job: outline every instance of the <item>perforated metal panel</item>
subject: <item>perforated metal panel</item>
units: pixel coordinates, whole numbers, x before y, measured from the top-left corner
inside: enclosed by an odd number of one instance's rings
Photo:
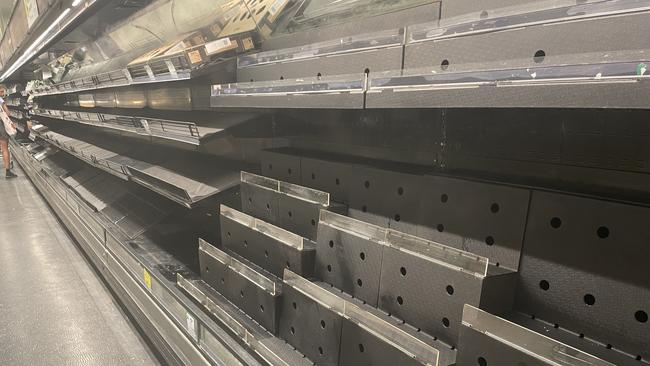
[[[240,82],[274,80],[309,77],[361,73],[366,69],[374,71],[393,70],[400,69],[402,60],[402,46],[350,53],[341,55],[333,55],[300,61],[276,63],[241,69],[237,70],[237,80]]]
[[[311,240],[316,240],[317,226],[320,209],[327,209],[341,213],[346,213],[346,207],[338,204],[330,204],[329,195],[325,192],[313,190],[302,186],[292,185],[258,176],[261,179],[265,179],[276,188],[271,188],[247,181],[243,177],[240,187],[243,211],[248,214],[266,221],[294,233]],[[318,195],[323,201],[315,201],[311,194]]]
[[[388,344],[376,336],[347,319],[344,319],[342,325],[342,331],[340,357],[340,365],[378,366],[385,365],[385,366],[396,365],[414,366],[422,364],[400,350]],[[440,365],[447,365],[444,362]]]
[[[341,338],[342,318],[337,314],[290,286],[283,286],[282,307],[280,318],[280,336],[313,361],[318,365],[329,365],[334,366],[339,365],[339,354]]]
[[[318,189],[329,192],[333,200],[346,203],[350,202],[352,174],[354,169],[351,165],[338,163],[320,159],[305,157],[301,157],[301,174],[303,184]],[[278,160],[274,157],[274,161]]]
[[[279,180],[296,184],[301,184],[301,178],[300,174],[301,170],[301,157],[279,152],[265,150],[260,153],[262,175],[274,178]]]
[[[243,183],[240,186],[240,191],[242,203],[242,210],[245,212],[270,223],[277,223],[279,220],[279,200],[277,195],[274,191],[257,187],[251,184]]]
[[[650,234],[647,223],[650,218],[650,209],[646,208],[592,199],[534,191],[532,197],[520,273],[521,278],[517,296],[517,309],[544,320],[600,340],[626,352],[646,358],[650,357],[650,323],[647,319],[650,312],[650,286],[647,268]]]
[[[500,291],[485,283],[483,279],[471,274],[433,263],[422,258],[390,247],[385,247],[383,251],[383,259],[381,271],[379,307],[389,313],[428,333],[453,346],[457,346],[464,304],[480,306],[483,298],[484,306],[493,307],[485,301],[491,296],[485,293]],[[505,296],[510,291],[510,306],[512,306],[515,285],[514,274],[510,274],[511,282],[500,285],[511,287],[500,294]],[[506,307],[499,310],[510,310]]]
[[[495,0],[483,1],[479,4],[471,0],[443,0],[441,6],[442,10],[441,17],[446,19],[470,13],[480,13],[483,11],[489,13],[490,10],[505,7],[517,6],[530,3],[533,4],[538,0]]]
[[[221,216],[221,222],[222,242],[223,246],[233,251],[275,275],[281,277],[285,268],[289,268],[293,271],[306,276],[310,276],[313,272],[315,251],[314,248],[305,248],[302,250],[292,247],[278,240],[251,229],[234,220]]]
[[[275,280],[242,258],[235,255],[222,252],[215,248],[208,248],[208,243],[200,243],[199,258],[201,265],[201,275],[204,280],[266,329],[275,334],[277,330],[277,322],[279,311],[279,293],[269,291],[256,282],[256,278],[262,278],[270,284]],[[231,258],[253,275],[248,276],[223,262],[216,256],[210,253],[215,251],[222,253],[221,258],[227,261]]]
[[[426,176],[423,184],[426,188],[421,197],[421,216],[423,225],[419,227],[417,235],[444,244],[490,258],[490,263],[515,270],[519,267],[519,262],[528,208],[529,190],[438,176]]]
[[[377,307],[380,281],[380,274],[382,263],[382,245],[367,239],[360,235],[356,235],[321,223],[318,227],[318,237],[316,254],[315,275],[320,279],[372,305]]]
[[[389,226],[398,230],[415,233],[419,213],[417,209],[421,201],[422,186],[422,175],[410,174],[359,166],[353,169],[355,174],[350,176],[350,207],[355,210],[354,216],[359,218],[366,219],[381,226]]]
[[[453,108],[484,107],[491,108],[498,104],[500,108],[526,108],[647,108],[647,99],[642,97],[650,92],[650,83],[642,80],[634,83],[619,83],[567,84],[550,84],[530,86],[526,85],[513,85],[505,87],[487,85],[475,88],[470,88],[422,90],[405,90],[398,92],[388,91],[368,93],[366,99],[366,108]]]
[[[404,68],[409,69],[421,67],[435,67],[442,71],[477,70],[494,68],[531,67],[542,65],[577,64],[601,60],[609,62],[629,60],[638,60],[643,50],[647,50],[648,46],[643,37],[633,36],[650,31],[650,13],[623,15],[590,20],[587,27],[583,21],[571,21],[475,35],[413,44],[408,44],[405,48]],[[544,51],[544,57],[534,58],[538,51]],[[442,64],[445,59],[447,62],[443,70]],[[597,39],[599,42],[584,42]]]

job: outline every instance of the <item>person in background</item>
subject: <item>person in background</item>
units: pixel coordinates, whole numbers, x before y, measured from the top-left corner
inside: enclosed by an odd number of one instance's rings
[[[0,148],[2,155],[5,171],[5,178],[14,178],[18,176],[12,172],[11,167],[11,159],[8,145],[9,141],[9,136],[6,131],[3,123],[0,123]],[[6,89],[4,85],[0,85],[0,103],[1,107],[8,116],[10,115],[9,110],[4,101],[4,97],[6,96]]]

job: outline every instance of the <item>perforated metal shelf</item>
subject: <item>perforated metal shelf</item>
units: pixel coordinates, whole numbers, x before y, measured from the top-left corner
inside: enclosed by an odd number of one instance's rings
[[[222,238],[222,246],[238,254],[277,276],[281,277],[285,268],[289,268],[306,276],[310,276],[313,272],[314,265],[315,247],[314,243],[310,240],[254,217],[225,206],[221,205],[221,214],[220,218]]]
[[[199,240],[199,258],[201,269],[201,278],[230,301],[270,332],[276,335],[281,292],[282,287],[280,281],[274,276],[243,258],[233,253],[228,253],[217,248],[202,240]]]
[[[447,356],[441,356],[440,353],[454,353],[449,348],[389,317],[382,313],[376,312],[371,308],[342,294],[329,290],[327,285],[312,282],[286,269],[284,277],[282,312],[280,320],[280,336],[316,362],[322,365],[390,364],[427,365],[448,365],[449,360]]]

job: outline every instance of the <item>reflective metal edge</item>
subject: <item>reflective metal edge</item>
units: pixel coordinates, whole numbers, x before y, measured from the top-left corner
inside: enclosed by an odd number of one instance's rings
[[[203,281],[199,280],[190,281],[184,278],[181,274],[177,274],[177,283],[179,287],[183,289],[229,329],[233,333],[237,336],[252,350],[266,361],[269,365],[276,366],[290,366],[271,349],[263,343],[264,338],[259,338],[259,330],[250,329],[236,319],[227,311],[215,303],[205,291],[201,287]],[[260,335],[268,337],[265,333]],[[204,288],[209,286],[203,284]],[[206,344],[203,346],[210,346]]]
[[[273,225],[231,208],[222,204],[220,206],[220,214],[249,228],[272,238],[282,243],[300,250],[302,250],[311,245],[305,242],[308,240],[299,235]]]
[[[330,195],[326,192],[302,186],[287,182],[280,181],[275,179],[243,171],[241,173],[241,182],[267,189],[299,199],[313,203],[319,204],[328,208],[330,201]]]
[[[283,279],[284,283],[326,308],[331,310],[343,317],[350,320],[364,329],[413,358],[426,365],[436,366],[438,363],[439,353],[437,349],[429,345],[371,313],[325,289],[299,275],[285,268]]]
[[[279,187],[280,181],[275,179],[250,173],[241,170],[240,176],[240,180],[242,183],[246,183],[259,186],[259,187],[271,190],[278,191],[279,193]]]
[[[293,61],[303,60],[340,54],[401,45],[404,37],[401,28],[392,30],[363,34],[304,45],[303,46],[274,50],[239,56],[237,60],[239,69],[247,68],[278,63],[285,63]]]
[[[219,261],[250,281],[252,283],[274,296],[281,293],[281,288],[276,282],[223,251],[213,246],[202,239],[199,238],[199,250]]]
[[[138,305],[143,311],[145,315],[176,353],[186,364],[197,365],[201,364],[208,365],[210,364],[195,346],[192,342],[174,323],[156,303],[151,296],[147,294],[142,286],[131,276],[125,272],[121,265],[113,256],[110,252],[107,252],[108,264],[109,270],[130,296]]]
[[[373,242],[377,244],[389,246],[439,265],[445,266],[460,271],[467,272],[481,278],[486,276],[489,262],[488,258],[477,255],[440,244],[429,240],[390,229],[381,227],[326,210],[320,210],[319,225],[324,225]]]
[[[319,225],[325,225],[344,232],[375,242],[375,243],[384,245],[387,241],[388,229],[349,217],[325,210],[320,210]]]
[[[263,97],[272,96],[307,95],[332,94],[361,94],[365,92],[366,78],[365,72],[360,74],[344,75],[337,75],[325,78],[316,77],[310,78],[300,78],[292,80],[287,79],[283,80],[232,83],[226,84],[216,84],[211,87],[211,98],[228,97],[252,97],[259,96]],[[214,108],[219,106],[211,103]]]
[[[500,31],[537,25],[545,25],[554,23],[581,20],[600,17],[619,15],[650,10],[650,2],[646,0],[634,0],[592,1],[578,4],[574,1],[556,1],[540,1],[533,9],[528,11],[524,8],[515,6],[503,8],[490,9],[491,16],[486,17],[481,14],[476,14],[475,18],[464,16],[449,19],[442,24],[437,21],[410,26],[407,32],[407,44],[420,42],[452,38]]]
[[[123,131],[139,135],[152,136],[167,140],[175,141],[197,146],[200,145],[201,135],[193,135],[192,131],[197,128],[196,124],[192,122],[168,120],[155,118],[108,114],[95,112],[82,112],[86,115],[91,116],[96,116],[97,120],[86,120],[81,117],[75,118],[68,118],[64,113],[69,112],[62,110],[42,109],[34,110],[34,115],[70,121],[102,128],[107,128],[120,131]],[[163,131],[166,124],[177,126],[182,125],[186,126],[190,133],[186,135],[171,133],[167,134],[145,127],[126,127],[110,122],[120,118],[127,118],[139,121],[147,126],[156,125],[160,125]]]
[[[551,365],[559,365],[558,361],[564,359],[568,361],[561,364],[573,365],[577,361],[584,365],[603,366],[614,366],[614,365],[567,345],[554,340],[542,334],[538,333],[469,305],[465,303],[463,314],[462,325],[472,329],[533,357],[547,362]]]
[[[489,259],[487,258],[454,248],[443,245],[426,239],[389,229],[387,233],[387,245],[410,254],[442,266],[450,267],[463,272],[468,272],[478,277],[484,278],[487,274]]]

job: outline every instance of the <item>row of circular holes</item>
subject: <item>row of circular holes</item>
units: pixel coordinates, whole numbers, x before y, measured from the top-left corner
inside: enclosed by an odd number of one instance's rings
[[[263,305],[264,304],[260,304],[260,310],[262,313],[266,310],[265,309]],[[225,278],[222,277],[220,280],[221,284],[224,285],[225,285]],[[243,299],[245,297],[243,290],[240,290],[240,295]],[[206,272],[209,272],[209,267],[206,267]]]
[[[312,218],[310,222],[312,226],[316,226],[316,220]],[[268,203],[266,204],[266,208],[269,212],[271,210],[271,206],[270,203]],[[287,213],[289,218],[293,218],[293,215],[291,211],[288,211]],[[249,204],[253,204],[252,197],[251,197],[248,198]]]
[[[321,319],[320,321],[320,325],[322,329],[325,329],[326,325],[326,323],[325,321]],[[293,337],[295,334],[295,329],[293,325],[291,325],[290,328],[290,332]],[[322,347],[320,345],[318,348],[318,351],[321,356],[324,355],[324,351]],[[292,302],[292,306],[295,311],[297,311],[297,304],[296,302]]]
[[[648,321],[648,314],[644,311],[640,310],[635,313],[635,319],[643,324]],[[609,228],[602,226],[597,229],[597,236],[602,239],[609,237]],[[584,296],[584,301],[587,305],[591,305],[595,304],[595,297],[589,293]],[[550,223],[552,227],[556,229],[560,227],[562,223],[561,219],[557,217],[552,218]],[[490,208],[492,213],[497,213],[500,208],[498,203],[493,203]],[[549,285],[547,281],[543,280],[540,283],[540,287],[545,291],[549,289]],[[441,202],[446,203],[448,200],[448,194],[441,194]],[[486,244],[493,245],[494,241],[493,237],[489,236],[486,239]],[[453,287],[447,285],[447,290],[449,295],[453,294]],[[398,195],[403,195],[404,191],[403,187],[398,187]],[[403,304],[403,300],[400,295],[397,298],[397,302],[401,305]],[[440,223],[437,228],[441,233],[444,229],[444,226]],[[447,318],[443,318],[443,323],[447,328],[449,323]],[[365,188],[369,189],[370,185],[370,181],[365,181],[364,184]],[[358,278],[357,284],[362,287],[362,281]],[[406,272],[404,266],[401,269],[403,276]],[[365,258],[363,251],[360,256],[363,261]],[[311,177],[315,181],[315,174],[312,173]],[[331,265],[327,266],[329,272],[331,272]],[[333,242],[330,240],[330,247],[333,247]],[[338,186],[339,182],[337,177],[336,183]],[[482,358],[479,359],[479,364],[481,364],[481,360]],[[291,169],[289,169],[289,174],[291,174]],[[268,168],[272,169],[271,164]]]
[[[316,74],[317,79],[320,80],[320,79],[323,75],[320,72]],[[370,72],[370,71],[367,67],[364,71],[365,74],[369,74]],[[291,175],[292,171],[290,167],[288,170],[289,175]],[[280,80],[284,80],[284,76],[282,74],[280,77]],[[272,164],[269,164],[269,170],[272,170]],[[254,82],[254,78],[253,80],[251,77],[250,82]],[[312,175],[313,177],[313,174]],[[337,179],[338,181],[338,178]]]
[[[610,235],[610,231],[608,227],[604,226],[599,226],[596,231],[596,234],[598,238],[602,239],[606,239]],[[553,217],[550,221],[550,226],[554,229],[559,229],[562,225],[562,220],[558,217]]]
[[[270,260],[268,250],[265,250],[264,255],[265,253],[265,258],[266,260]],[[248,243],[247,240],[243,240],[242,245],[246,248],[248,247]],[[285,264],[287,268],[291,268],[290,262],[288,260]],[[227,236],[230,237],[231,237],[231,233],[229,232],[227,232]],[[207,271],[207,268],[206,269]]]
[[[546,54],[544,50],[537,50],[534,55],[532,60],[536,63],[541,63],[544,61]],[[443,70],[447,70],[449,67],[450,63],[448,59],[444,59],[441,63],[440,68]]]
[[[501,206],[497,203],[492,203],[490,206],[490,211],[495,214],[499,212]],[[495,244],[494,236],[486,236],[485,242],[489,247]],[[449,198],[447,194],[442,194],[439,200],[443,203],[447,203]],[[444,232],[444,224],[438,224],[436,228],[439,232]],[[403,187],[398,187],[398,195],[403,195],[404,191]],[[395,213],[394,220],[398,222],[401,220],[401,216]],[[370,181],[365,181],[364,185],[367,190],[370,186]],[[362,210],[363,212],[367,212],[367,206],[363,205]]]
[[[615,347],[611,344],[607,344],[606,347],[609,350],[613,349]],[[634,358],[638,361],[640,361],[642,360],[642,356],[640,355],[638,355]],[[582,339],[586,337],[585,336],[583,333],[579,333],[581,334],[578,334],[578,338]],[[555,323],[554,326],[555,329],[559,329],[560,328],[559,324]],[[536,319],[536,317],[535,315],[531,315],[531,319]],[[644,313],[646,312],[641,312]]]
[[[635,313],[635,319],[642,323],[646,323],[648,320],[648,316],[646,312],[640,310]],[[584,301],[587,305],[591,306],[595,304],[595,297],[589,293],[584,296]],[[545,291],[549,289],[549,285],[547,281],[543,280],[540,283],[540,287]],[[482,357],[478,357],[478,364],[481,366],[487,366],[487,361]],[[454,291],[453,286],[449,285],[446,288],[448,295],[453,295]],[[445,317],[442,320],[444,326],[449,328],[450,324],[449,319]],[[406,271],[405,267],[401,267],[400,272],[402,276],[406,276],[407,271]],[[402,298],[398,295],[397,300],[400,305],[404,304]],[[326,325],[324,320],[320,320],[321,328],[324,329]],[[359,344],[359,348],[360,352],[364,352],[363,344]],[[295,329],[292,325],[290,329],[293,336],[295,334]],[[260,303],[260,311],[264,313],[264,306]],[[297,309],[297,305],[294,301],[292,305],[295,311]],[[319,353],[323,355],[322,347],[319,347]],[[240,296],[244,298],[243,290],[240,291]],[[221,283],[225,284],[225,279],[221,277]],[[612,345],[607,345],[608,350],[612,348]],[[330,247],[332,247],[334,242],[330,241]],[[206,266],[206,272],[209,272],[209,268]],[[361,260],[364,260],[365,255],[363,255]],[[555,328],[559,327],[556,323]],[[584,337],[581,333],[580,338]],[[637,356],[637,360],[641,357]]]
[[[365,352],[365,346],[361,343],[359,343],[358,346],[359,352],[361,353]],[[326,325],[325,321],[321,319],[320,322],[321,329],[325,329]],[[290,326],[290,331],[293,337],[295,334],[295,330],[294,325]],[[321,356],[324,355],[324,351],[322,347],[320,346],[319,345],[318,350],[318,351]],[[297,303],[293,301],[292,305],[293,309],[297,311]]]
[[[638,310],[634,315],[636,320],[641,323],[646,323],[648,320],[648,314],[642,310]],[[594,295],[588,293],[583,296],[583,300],[586,305],[591,306],[595,305],[596,299]],[[548,291],[550,288],[550,283],[546,280],[541,280],[539,283],[539,287],[544,291]]]
[[[604,239],[608,237],[610,233],[609,229],[605,226],[601,226],[597,228],[597,236],[602,239]],[[552,227],[557,229],[561,226],[562,222],[559,217],[552,218],[550,223]],[[499,203],[492,203],[489,210],[493,213],[498,213],[500,209]],[[494,245],[495,241],[493,236],[486,236],[485,243],[490,246]],[[449,198],[447,194],[442,194],[439,200],[443,203],[447,203]],[[398,187],[397,192],[401,197],[404,193],[404,187]],[[440,232],[444,231],[444,224],[438,224],[436,229]],[[370,187],[370,181],[366,180],[364,183],[364,188],[369,189]],[[397,213],[394,218],[396,222],[401,220],[401,216]],[[363,213],[367,211],[367,207],[363,205],[362,209]],[[312,173],[312,181],[316,178],[314,173]],[[337,186],[339,182],[337,177],[336,182]],[[291,174],[291,169],[289,169],[289,173]]]
[[[455,291],[453,285],[446,285],[446,291],[449,296],[453,295]],[[400,267],[400,274],[405,278],[407,274],[407,271],[405,267]],[[442,320],[444,326],[449,328],[450,323],[448,318],[444,317]],[[401,296],[397,296],[396,299],[397,303],[401,306],[405,303]],[[365,261],[366,256],[364,252],[360,252],[359,256],[362,261]],[[359,287],[362,287],[363,281],[359,278],[356,282]],[[330,239],[329,243],[329,247],[332,248],[334,247],[334,241]],[[332,267],[328,264],[326,268],[328,272],[332,272]]]

